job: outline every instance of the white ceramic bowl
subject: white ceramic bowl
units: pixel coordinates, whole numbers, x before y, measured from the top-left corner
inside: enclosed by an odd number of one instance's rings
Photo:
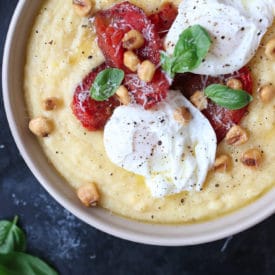
[[[147,244],[177,246],[198,244],[212,241],[226,237],[246,229],[258,223],[274,213],[275,209],[275,188],[267,194],[250,205],[231,214],[211,221],[197,224],[189,225],[170,226],[166,225],[156,225],[141,223],[116,216],[102,209],[87,209],[82,206],[69,186],[65,181],[55,170],[47,160],[35,137],[28,131],[28,118],[24,101],[23,93],[23,69],[25,61],[25,55],[27,39],[34,19],[43,0],[20,0],[14,15],[9,30],[6,42],[3,63],[3,93],[6,112],[9,123],[13,136],[20,151],[25,161],[35,176],[49,193],[63,206],[83,221],[100,230],[121,238],[133,241]]]

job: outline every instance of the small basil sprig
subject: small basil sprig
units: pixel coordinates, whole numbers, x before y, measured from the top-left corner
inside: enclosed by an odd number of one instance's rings
[[[226,108],[232,110],[237,110],[242,108],[249,104],[253,99],[253,97],[248,93],[242,90],[235,90],[228,87],[224,85],[218,84],[212,84],[207,87],[204,91],[205,95],[214,102],[218,105]]]
[[[176,73],[181,73],[190,72],[195,69],[200,65],[207,54],[211,45],[211,40],[209,35],[205,29],[199,25],[195,25],[188,28],[182,32],[176,45],[172,56],[169,56],[166,52],[161,52],[161,62],[163,70],[167,72],[169,76],[173,78]]]
[[[0,253],[8,253],[12,251],[25,251],[26,245],[26,241],[24,232],[16,225],[18,218],[16,215],[14,219],[12,222],[4,220],[0,222]]]
[[[98,101],[103,101],[114,95],[116,91],[121,84],[124,78],[124,74],[123,70],[118,69],[114,68],[107,68],[99,73],[96,78],[91,88],[90,93],[92,98]]]
[[[38,258],[28,254],[24,253],[26,246],[26,240],[24,232],[17,226],[18,217],[16,216],[12,222],[4,220],[0,222],[0,274],[21,275],[57,275],[58,273],[47,264],[43,261]]]
[[[36,257],[20,252],[9,252],[11,253],[4,254],[0,254],[0,274],[21,275],[57,275],[57,272],[54,270],[43,261]]]

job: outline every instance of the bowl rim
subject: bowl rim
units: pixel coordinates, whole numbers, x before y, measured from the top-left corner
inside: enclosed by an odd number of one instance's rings
[[[121,226],[111,227],[106,222],[102,222],[101,220],[91,216],[89,212],[82,209],[73,204],[69,199],[64,197],[60,192],[50,184],[46,178],[36,166],[31,155],[27,151],[23,143],[22,136],[20,136],[11,105],[11,100],[9,96],[10,86],[8,79],[12,44],[15,38],[14,33],[18,25],[18,20],[22,15],[23,8],[25,8],[32,0],[19,0],[11,21],[5,42],[3,59],[2,74],[2,83],[4,107],[11,132],[19,151],[27,165],[37,179],[48,193],[61,205],[81,220],[90,225],[104,232],[123,239],[139,243],[155,245],[173,246],[192,245],[205,243],[221,239],[235,234],[247,229],[272,215],[275,211],[275,189],[274,187],[268,192],[260,198],[252,203],[232,213],[216,219],[199,223],[199,225],[208,229],[202,234],[191,236],[187,236],[175,239],[152,234],[152,233],[144,233],[136,231],[131,231],[125,227]],[[198,224],[194,225],[175,225],[182,230],[195,228]],[[154,231],[161,227],[172,227],[168,225],[151,224]],[[145,225],[142,223],[127,219],[127,223],[132,223]],[[120,219],[126,219],[115,216],[118,223]],[[214,229],[210,226],[215,224]]]

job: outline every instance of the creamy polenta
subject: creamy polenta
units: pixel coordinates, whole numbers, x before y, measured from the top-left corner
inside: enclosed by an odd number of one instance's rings
[[[249,113],[242,121],[242,126],[249,131],[249,141],[241,146],[227,146],[224,141],[218,145],[218,154],[229,154],[232,158],[232,167],[227,173],[221,173],[210,171],[202,192],[186,192],[162,198],[153,198],[142,177],[126,171],[114,165],[106,155],[103,143],[103,133],[99,131],[91,132],[85,130],[73,114],[70,106],[75,88],[87,73],[104,61],[104,57],[97,45],[95,32],[89,19],[77,16],[72,8],[72,0],[47,0],[43,5],[35,21],[29,40],[25,70],[25,97],[30,118],[43,116],[52,120],[54,124],[54,130],[48,137],[39,139],[45,153],[50,161],[57,170],[67,181],[75,189],[88,182],[96,182],[100,193],[100,206],[116,214],[141,221],[159,223],[189,223],[212,219],[236,210],[252,202],[274,187],[275,139],[275,100],[265,104],[259,100],[257,91],[260,86],[271,83],[275,86],[275,63],[266,58],[264,52],[264,45],[270,38],[275,37],[275,24],[270,28],[263,41],[262,45],[249,65],[252,70],[254,81],[254,101],[249,107]],[[263,153],[264,158],[262,164],[256,169],[247,168],[240,161],[242,154],[250,148],[259,148]],[[159,0],[149,1],[141,0],[132,2],[148,12],[154,12],[164,1]],[[43,101],[50,97],[55,97],[59,99],[59,103],[55,110],[50,112],[42,108]],[[99,10],[107,8],[117,1],[105,0],[97,0],[95,9]],[[181,1],[173,1],[176,5]]]

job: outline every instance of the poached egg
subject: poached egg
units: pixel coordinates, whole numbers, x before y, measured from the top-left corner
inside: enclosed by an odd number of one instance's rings
[[[191,191],[192,190],[200,191],[207,175],[209,169],[213,166],[215,159],[217,143],[215,132],[207,119],[178,91],[169,91],[167,99],[158,104],[153,110],[145,110],[142,106],[134,104],[117,107],[104,129],[104,145],[108,156],[111,161],[117,165],[131,172],[144,176],[146,183],[150,190],[153,197],[161,197],[172,194],[181,192],[185,190]],[[185,125],[179,123],[174,117],[174,113],[176,109],[183,106],[189,109],[192,116],[191,121]]]
[[[207,30],[210,35],[212,42],[210,50],[203,63],[196,69],[192,72],[197,74],[212,75],[228,74],[238,70],[248,63],[258,49],[261,40],[268,28],[273,22],[275,6],[275,0],[184,0],[179,4],[178,14],[165,39],[165,47],[168,54],[172,55],[176,44],[181,33],[187,28],[193,25],[199,24]]]

